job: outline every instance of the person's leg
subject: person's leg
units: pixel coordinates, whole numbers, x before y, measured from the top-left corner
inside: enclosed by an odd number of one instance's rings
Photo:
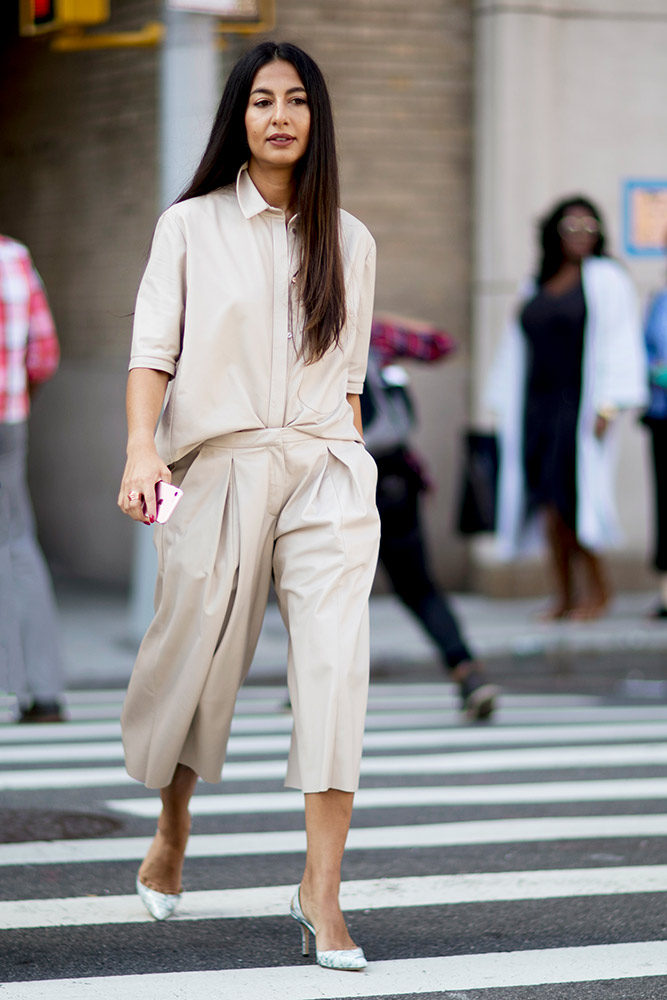
[[[232,450],[211,445],[173,467],[174,479],[184,487],[183,499],[174,517],[158,530],[157,541],[160,558],[155,618],[147,633],[136,662],[122,714],[123,734],[128,772],[151,787],[160,787],[162,806],[157,832],[138,874],[138,892],[152,915],[161,920],[170,915],[181,891],[181,874],[190,825],[188,804],[199,775],[210,783],[219,781],[236,697],[252,657],[266,604],[271,568],[271,519],[265,507],[270,466],[265,448]],[[155,900],[140,887],[171,896],[171,900]]]
[[[604,564],[600,557],[591,550],[577,543],[577,556],[583,567],[587,583],[586,593],[583,599],[577,603],[570,613],[570,617],[577,620],[591,620],[602,616],[606,610],[610,601],[611,593]]]
[[[464,640],[457,621],[445,597],[437,591],[428,567],[419,507],[419,498],[408,479],[394,470],[391,475],[379,479],[377,496],[382,528],[380,543],[380,560],[386,571],[397,595],[418,620],[437,645],[446,669],[453,670],[460,664],[473,659],[471,652]]]
[[[353,949],[355,945],[349,934],[338,902],[341,876],[341,865],[352,812],[354,794],[330,788],[327,792],[305,794],[305,815],[307,839],[307,856],[300,888],[300,901],[303,912],[316,930],[317,947],[320,951]]]
[[[667,419],[653,421],[650,425],[654,471],[654,510],[655,538],[654,565],[659,575],[659,607],[656,612],[657,616],[667,617]]]
[[[50,575],[43,555],[37,541],[33,514],[27,486],[27,424],[0,425],[0,471],[5,508],[9,511],[8,548],[12,590],[10,595],[21,648],[22,669],[16,692],[21,710],[26,714],[32,709],[35,720],[59,717],[59,702],[64,682],[57,624],[57,612]]]
[[[437,590],[429,570],[421,519],[419,494],[411,483],[410,469],[401,476],[399,467],[395,462],[392,471],[387,477],[381,473],[378,484],[377,498],[382,528],[380,543],[380,559],[397,595],[417,619],[439,649],[443,666],[459,686],[462,708],[471,721],[486,719],[493,713],[498,689],[487,681],[483,667],[474,657],[462,634],[457,620],[444,594]]]
[[[576,539],[573,532],[566,524],[558,510],[554,507],[547,507],[544,512],[546,537],[554,580],[556,593],[554,605],[542,617],[546,620],[565,618],[572,610],[573,602],[572,562],[574,552],[576,548]]]
[[[279,517],[273,562],[276,593],[289,634],[288,680],[294,723],[286,783],[305,792],[307,857],[300,901],[306,917],[316,929],[318,952],[353,949],[339,902],[340,868],[360,766],[369,676],[368,599],[374,575],[380,527],[375,506],[375,468],[362,446],[353,442],[305,442],[288,448],[288,483],[293,484],[292,494]]]
[[[162,810],[158,823],[156,835],[139,870],[139,879],[147,887],[161,893],[177,894],[182,891],[181,879],[185,850],[190,828],[189,802],[196,786],[197,776],[193,770],[182,764],[178,764],[173,778],[170,784],[160,790]]]

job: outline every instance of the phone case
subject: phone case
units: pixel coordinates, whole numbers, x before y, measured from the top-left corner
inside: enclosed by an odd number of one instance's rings
[[[163,481],[158,481],[155,488],[157,509],[156,520],[159,523],[164,524],[169,518],[175,509],[183,494],[181,489]]]

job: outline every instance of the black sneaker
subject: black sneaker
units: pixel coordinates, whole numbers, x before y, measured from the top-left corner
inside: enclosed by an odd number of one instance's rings
[[[19,723],[52,723],[65,721],[60,704],[55,701],[36,701],[27,709],[23,709],[18,720]]]
[[[488,682],[481,673],[471,670],[459,684],[462,711],[470,722],[488,720],[495,710],[495,703],[498,693],[498,687]]]

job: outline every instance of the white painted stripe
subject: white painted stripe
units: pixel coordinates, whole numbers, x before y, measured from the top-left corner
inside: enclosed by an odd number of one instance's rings
[[[368,756],[361,760],[361,775],[459,774],[560,769],[649,765],[661,766],[667,763],[667,743],[600,746],[531,748],[511,750],[474,751],[448,754],[389,756]],[[122,767],[101,767],[10,771],[0,771],[0,790],[28,790],[40,788],[72,788],[135,784]],[[267,780],[284,778],[286,764],[282,759],[225,763],[223,780]]]
[[[549,782],[462,786],[428,786],[361,788],[355,795],[355,809],[419,807],[428,806],[555,803],[568,802],[667,800],[667,778],[633,779],[590,781]],[[235,815],[301,812],[303,808],[303,795],[298,792],[284,790],[272,793],[232,794],[195,794],[190,803],[190,812],[194,815]],[[146,818],[158,818],[161,810],[161,800],[155,796],[108,800],[104,806],[114,811]]]
[[[14,724],[0,727],[0,745],[49,744],[57,744],[70,741],[100,739],[120,739],[121,729],[119,721],[73,722],[69,721],[64,724],[55,725],[33,724]]]
[[[661,892],[667,891],[667,865],[482,873],[377,879],[342,883],[340,896],[342,908],[347,911],[549,899]],[[58,899],[0,901],[0,930],[127,923],[149,923],[153,921],[134,892],[125,896],[78,897]],[[286,915],[294,885],[186,892],[172,922],[216,919],[239,919]]]
[[[96,1000],[153,1000],[157,997],[209,1000],[213,997],[232,997],[236,1000],[285,1000],[318,1000],[411,995],[442,994],[443,986],[450,991],[604,981],[663,976],[667,974],[667,942],[652,941],[580,947],[371,962],[365,975],[323,970],[313,965],[197,972],[170,973],[25,982],[0,985],[0,999],[9,1000],[75,1000],[94,996]]]
[[[365,751],[416,750],[453,747],[509,745],[591,744],[611,741],[648,740],[663,740],[667,734],[667,724],[660,722],[637,722],[624,725],[618,724],[511,727],[503,728],[429,729],[365,733],[364,746]],[[82,741],[68,744],[0,747],[0,765],[15,764],[88,762],[122,760],[124,755],[121,741],[91,742]],[[230,736],[226,756],[256,756],[289,753],[290,735]]]
[[[66,705],[85,705],[105,703],[110,703],[121,704],[125,696],[125,688],[96,689],[77,690],[70,690],[65,692],[63,699]]]
[[[424,700],[427,705],[438,699],[456,700],[456,686],[443,676],[442,680],[424,683],[415,683],[407,681],[371,681],[369,692],[369,701],[380,698],[395,698],[401,705],[406,698],[413,700]],[[585,694],[525,693],[508,692],[505,697],[511,702],[531,704],[549,702],[556,705],[599,704],[598,696]],[[65,703],[72,705],[87,705],[105,702],[121,704],[125,696],[125,687],[106,689],[68,690],[64,695]],[[280,684],[253,685],[241,687],[236,703],[240,707],[256,705],[260,702],[273,703],[285,697],[288,686]],[[0,707],[8,708],[14,705],[16,700],[13,696],[0,695]]]
[[[663,837],[667,835],[667,814],[549,817],[361,828],[350,829],[346,850],[366,850],[418,848],[499,843],[628,838]],[[106,838],[1,844],[0,849],[0,866],[138,860],[144,857],[150,843],[150,837]],[[299,853],[305,851],[305,832],[299,831],[244,832],[236,834],[192,835],[188,843],[188,857],[242,856]]]
[[[470,732],[474,742],[482,742],[501,729],[514,725],[536,726],[546,724],[607,724],[615,722],[663,722],[667,733],[667,707],[661,706],[575,706],[563,708],[506,708],[504,699],[488,730],[481,727],[464,727],[461,732]],[[119,721],[101,721],[96,722],[73,721],[57,726],[10,724],[0,727],[0,744],[29,744],[70,742],[75,740],[118,739],[121,733]],[[397,710],[378,712],[369,711],[366,723],[366,731],[420,729],[427,727],[442,728],[457,724],[458,719],[441,711]],[[291,732],[292,718],[290,711],[276,713],[237,715],[232,722],[232,735]]]

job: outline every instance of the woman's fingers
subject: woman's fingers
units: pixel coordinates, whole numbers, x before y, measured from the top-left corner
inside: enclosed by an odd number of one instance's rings
[[[156,506],[155,483],[149,483],[144,486],[143,495],[143,505],[142,507],[144,518],[150,524],[154,523],[156,518]]]
[[[124,483],[121,489],[118,500],[118,505],[124,513],[133,519],[145,523],[150,523],[144,514],[144,496],[141,487],[136,483],[132,489],[132,484],[128,485]]]
[[[128,455],[128,460],[125,469],[117,502],[123,513],[135,520],[146,524],[155,523],[157,512],[155,489],[157,481],[171,482],[171,472],[154,449],[149,449],[140,449]]]

